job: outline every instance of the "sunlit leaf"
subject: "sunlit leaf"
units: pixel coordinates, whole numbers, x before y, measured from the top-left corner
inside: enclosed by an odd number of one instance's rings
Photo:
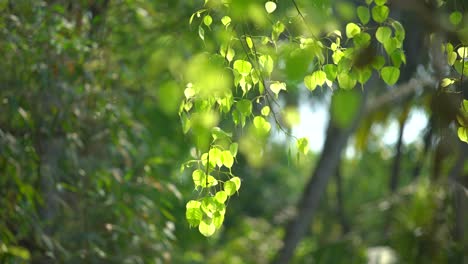
[[[210,15],[206,15],[203,20],[203,21],[206,26],[210,27],[211,23],[212,25],[213,20],[211,16]]]
[[[201,234],[207,237],[211,236],[215,233],[216,229],[216,227],[214,223],[213,223],[211,219],[207,219],[200,222],[199,226],[199,230]]]
[[[353,37],[361,32],[361,28],[357,25],[353,23],[348,23],[346,26],[346,36],[349,38],[353,38]]]
[[[383,5],[384,6],[376,6],[372,8],[372,17],[374,20],[375,21],[379,23],[383,23],[386,20],[388,16],[390,11],[388,7]]]
[[[390,39],[392,32],[390,28],[385,26],[382,26],[378,28],[376,32],[376,38],[380,43],[384,43],[388,40]]]
[[[400,71],[398,68],[391,66],[386,66],[381,69],[381,76],[385,83],[389,85],[394,85],[398,80],[400,75]]]
[[[269,13],[273,13],[276,9],[276,7],[277,7],[275,2],[269,1],[265,3],[265,8],[268,14]]]
[[[283,82],[279,82],[275,81],[277,82],[272,82],[270,85],[270,90],[276,95],[278,95],[281,90],[286,90],[286,84]]]

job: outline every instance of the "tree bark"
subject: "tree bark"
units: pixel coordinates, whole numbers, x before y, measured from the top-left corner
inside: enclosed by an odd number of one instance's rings
[[[352,121],[350,126],[345,128],[338,127],[331,117],[328,125],[326,138],[322,153],[315,169],[312,174],[309,181],[297,206],[297,214],[288,225],[286,229],[286,234],[283,240],[283,246],[272,263],[282,264],[290,261],[293,256],[296,247],[306,232],[311,223],[320,200],[325,190],[330,177],[334,174],[341,158],[341,154],[347,143],[348,139],[354,132],[362,116],[366,100],[366,94],[363,93],[361,104],[358,112]]]
[[[342,229],[342,233],[345,234],[349,232],[350,231],[350,227],[348,221],[347,221],[344,209],[345,208],[344,204],[343,195],[343,188],[342,175],[341,171],[340,164],[337,165],[335,177],[336,179],[336,189],[337,209],[337,213],[340,224]]]
[[[403,136],[406,123],[407,117],[404,117],[399,123],[399,129],[397,143],[395,147],[396,152],[392,167],[390,178],[390,189],[391,193],[394,193],[398,187],[399,181],[399,175],[401,164],[402,150],[403,140]]]

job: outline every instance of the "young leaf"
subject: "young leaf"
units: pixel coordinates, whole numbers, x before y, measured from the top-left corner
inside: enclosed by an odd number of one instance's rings
[[[301,138],[297,140],[297,145],[298,151],[304,154],[305,156],[308,153],[309,149],[309,142],[307,138]]]
[[[254,126],[261,135],[267,135],[271,128],[270,122],[266,121],[264,117],[260,116],[256,116],[253,121]]]
[[[210,15],[206,15],[203,20],[203,21],[206,26],[210,27],[211,23],[212,25],[213,20],[211,16]]]
[[[231,21],[231,18],[229,16],[225,16],[223,17],[222,17],[221,21],[224,26],[227,27],[228,27]]]
[[[381,69],[381,76],[385,83],[389,85],[394,85],[398,80],[400,75],[400,71],[398,68],[391,66],[386,66]]]
[[[277,82],[272,82],[270,85],[270,90],[277,96],[281,90],[286,90],[286,84],[284,82],[280,82],[276,81]]]
[[[265,3],[265,8],[267,12],[268,14],[269,12],[269,14],[274,12],[276,10],[276,6],[277,7],[275,2],[269,1]]]
[[[271,56],[269,55],[263,55],[259,57],[259,61],[261,68],[262,66],[263,71],[267,73],[269,75],[272,73],[274,65],[274,62]]]
[[[467,58],[468,58],[468,47],[461,47],[457,49],[457,52],[460,57],[464,59]]]
[[[374,0],[375,4],[379,6],[380,6],[384,5],[387,1],[388,0]]]
[[[468,143],[468,128],[466,127],[459,127],[457,131],[458,136],[460,140],[465,142]]]
[[[195,201],[191,201],[187,204],[186,213],[186,219],[190,226],[198,226],[203,218],[203,213],[201,209],[199,204],[198,207],[188,207],[189,203],[193,202],[197,202]]]
[[[206,181],[205,172],[199,169],[198,169],[193,171],[192,176],[193,181],[196,187],[200,186],[204,186]]]
[[[232,156],[235,157],[237,155],[238,149],[238,143],[232,143],[229,148],[229,152],[230,151]]]
[[[353,38],[353,37],[361,32],[361,28],[357,25],[353,23],[348,23],[346,26],[346,36],[349,38]]]
[[[370,19],[370,15],[369,8],[365,6],[359,6],[357,9],[357,13],[358,17],[362,23],[362,24],[366,25],[369,21]]]
[[[238,177],[234,177],[229,180],[235,184],[236,191],[238,191],[240,189],[241,183],[241,179]]]
[[[229,196],[225,193],[227,192],[220,190],[222,191],[218,191],[215,195],[215,199],[220,203],[224,203],[227,199],[227,196]]]
[[[247,116],[249,116],[252,112],[252,103],[251,101],[246,99],[241,99],[243,100],[238,101],[236,105],[236,107],[242,115]]]
[[[215,147],[209,150],[209,159],[214,161],[218,167],[221,167],[223,165],[222,152],[221,150]]]
[[[449,19],[452,24],[452,25],[457,26],[462,20],[463,16],[461,12],[457,11],[450,13]]]
[[[310,75],[305,77],[304,80],[304,82],[307,88],[312,91],[315,90],[316,86],[321,86],[325,83],[326,79],[326,73],[323,71],[319,70],[314,72]]]
[[[390,39],[392,32],[390,28],[385,26],[382,26],[378,28],[376,32],[376,38],[380,43],[384,43]]]
[[[251,49],[253,48],[253,42],[252,40],[248,35],[245,40],[246,40],[246,43],[250,50]]]
[[[261,110],[261,114],[264,116],[268,116],[270,112],[270,107],[268,106],[264,106]]]
[[[395,31],[395,35],[396,39],[398,39],[401,43],[405,38],[405,30],[402,24],[399,22],[395,20],[391,22],[391,25]]]
[[[250,63],[250,62],[243,60],[236,60],[233,65],[233,67],[237,72],[243,76],[247,76],[249,75],[252,68],[252,66]]]
[[[222,163],[225,167],[230,168],[231,168],[234,162],[234,159],[230,151],[226,150],[222,152]]]
[[[447,55],[448,64],[452,66],[452,64],[453,66],[457,58],[457,53],[452,51],[453,52],[449,52]]]
[[[203,28],[200,24],[198,32],[199,36],[203,41],[204,39],[204,37],[205,33]]]
[[[342,73],[338,74],[338,83],[340,88],[345,89],[353,89],[356,84],[357,80],[351,76],[347,73]]]
[[[337,73],[337,66],[333,64],[327,64],[323,66],[323,69],[326,74],[327,79],[331,81],[334,81],[336,79]]]
[[[216,226],[215,225],[210,218],[209,220],[204,220],[200,222],[199,226],[199,230],[201,234],[207,237],[212,236],[216,230]]]
[[[375,6],[372,10],[372,17],[374,20],[375,21],[379,23],[383,23],[387,18],[389,14],[389,9],[387,6],[381,5],[383,6]]]
[[[443,78],[445,79],[442,79],[441,83],[441,87],[446,87],[454,83],[454,80],[447,78]]]

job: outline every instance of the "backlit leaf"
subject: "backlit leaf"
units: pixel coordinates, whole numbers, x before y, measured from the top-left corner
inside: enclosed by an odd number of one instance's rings
[[[385,83],[389,85],[394,85],[398,80],[400,75],[400,71],[398,68],[391,66],[386,66],[381,69],[381,76]]]

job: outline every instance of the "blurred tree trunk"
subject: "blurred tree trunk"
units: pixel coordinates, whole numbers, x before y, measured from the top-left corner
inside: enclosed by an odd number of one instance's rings
[[[302,238],[306,233],[313,219],[321,197],[326,189],[330,177],[335,173],[340,161],[342,152],[346,145],[349,138],[355,130],[362,116],[366,100],[366,93],[363,93],[362,100],[356,115],[353,119],[348,127],[341,128],[335,124],[335,120],[331,117],[328,125],[325,143],[321,155],[299,202],[297,206],[297,214],[290,222],[286,228],[286,233],[283,241],[283,245],[273,262],[279,264],[289,262],[293,256],[296,247]],[[335,96],[331,99],[334,100]]]
[[[336,183],[336,189],[337,209],[337,213],[342,230],[342,233],[345,234],[349,232],[350,231],[350,227],[345,214],[345,209],[343,197],[343,182],[340,163],[338,164],[335,175]]]

